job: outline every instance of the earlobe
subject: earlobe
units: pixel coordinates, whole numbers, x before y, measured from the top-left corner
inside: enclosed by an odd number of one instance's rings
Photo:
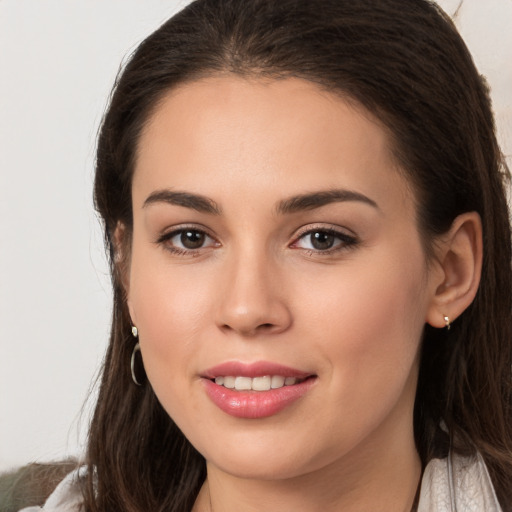
[[[441,238],[437,251],[436,260],[441,271],[439,281],[434,284],[435,290],[427,314],[426,322],[437,328],[448,327],[471,303],[476,295],[480,281],[483,249],[481,219],[477,212],[469,212],[460,215],[455,219],[449,232]]]

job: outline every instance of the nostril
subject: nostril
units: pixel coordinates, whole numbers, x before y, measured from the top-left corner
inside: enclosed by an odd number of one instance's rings
[[[247,326],[239,326],[235,328],[231,325],[225,323],[222,327],[223,330],[228,331],[236,331],[248,336],[253,336],[259,333],[269,333],[273,331],[276,327],[273,323],[262,323],[255,327]]]
[[[273,332],[276,328],[276,325],[272,323],[263,323],[259,325],[258,325],[254,331],[254,333],[260,332],[261,333],[269,333]]]

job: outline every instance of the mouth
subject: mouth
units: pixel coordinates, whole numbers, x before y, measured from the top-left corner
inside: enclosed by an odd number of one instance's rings
[[[205,372],[202,377],[206,393],[212,402],[225,413],[236,418],[257,419],[273,416],[305,396],[317,381],[317,375],[288,367],[271,363],[263,362],[248,364],[237,362],[227,362]]]

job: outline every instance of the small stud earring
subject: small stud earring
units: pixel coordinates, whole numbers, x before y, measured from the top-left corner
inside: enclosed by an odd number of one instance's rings
[[[451,329],[451,324],[450,320],[448,316],[443,316],[444,320],[446,329],[449,330]]]
[[[134,338],[137,338],[138,336],[138,330],[136,326],[132,326],[131,331]]]

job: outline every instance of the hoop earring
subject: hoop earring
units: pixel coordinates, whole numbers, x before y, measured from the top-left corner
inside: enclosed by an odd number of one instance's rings
[[[135,361],[136,353],[139,352],[140,354],[140,346],[138,342],[137,342],[134,347],[131,357],[130,366],[132,379],[134,383],[138,386],[142,386],[142,383],[138,381],[138,380],[135,373]]]
[[[133,349],[130,361],[130,368],[132,380],[136,386],[142,386],[142,382],[137,378],[136,371],[136,363],[135,358],[136,360],[137,352],[139,354],[140,364],[143,368],[142,360],[140,354],[141,353],[140,349],[140,345],[138,340]],[[138,338],[138,330],[136,326],[132,326],[132,334],[134,338]]]
[[[451,329],[451,324],[450,320],[448,316],[444,316],[445,326],[448,331]]]

